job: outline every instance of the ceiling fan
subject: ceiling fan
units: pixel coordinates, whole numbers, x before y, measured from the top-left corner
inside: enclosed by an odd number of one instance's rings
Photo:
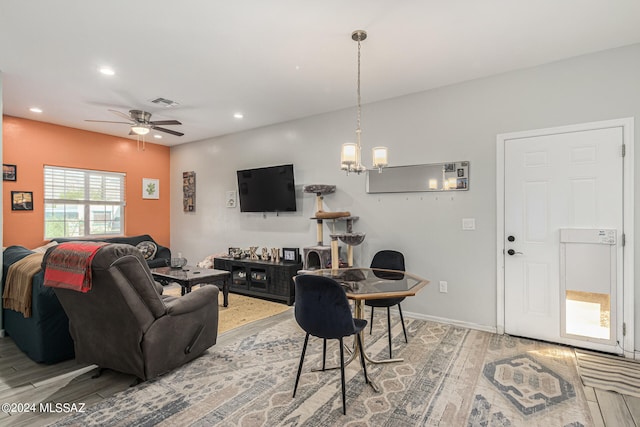
[[[170,120],[150,121],[151,113],[140,110],[129,110],[129,114],[124,113],[116,110],[109,109],[109,111],[128,120],[128,122],[116,121],[94,120],[86,120],[84,121],[91,122],[116,123],[127,124],[131,126],[129,135],[136,135],[143,136],[147,134],[152,130],[164,132],[177,136],[183,136],[183,133],[162,127],[159,125],[181,125],[182,123],[176,120]]]

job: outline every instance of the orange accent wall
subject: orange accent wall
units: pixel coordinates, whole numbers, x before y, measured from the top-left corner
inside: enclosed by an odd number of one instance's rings
[[[3,246],[19,245],[32,249],[47,242],[44,237],[43,167],[47,165],[126,173],[125,235],[130,236],[149,233],[160,245],[170,246],[170,148],[146,142],[145,151],[137,151],[137,144],[135,140],[123,138],[9,116],[3,116],[3,144],[2,149],[3,163],[17,165],[17,181],[3,181]],[[33,191],[34,211],[11,211],[11,191]],[[159,179],[160,199],[142,199],[142,178]]]

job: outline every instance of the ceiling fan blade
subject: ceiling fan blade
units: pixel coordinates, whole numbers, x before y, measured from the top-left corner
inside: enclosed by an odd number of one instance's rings
[[[162,120],[160,121],[150,121],[149,123],[153,125],[182,125],[182,123],[176,120]]]
[[[128,120],[132,120],[130,115],[116,110],[110,109],[107,110],[109,111],[124,118]]]
[[[152,129],[163,132],[178,136],[182,136],[185,134],[183,133],[168,129],[154,126],[152,126]]]
[[[90,120],[86,119],[85,121],[89,122],[93,122],[110,123],[117,123],[130,125],[133,123],[129,122],[113,121],[95,120]]]

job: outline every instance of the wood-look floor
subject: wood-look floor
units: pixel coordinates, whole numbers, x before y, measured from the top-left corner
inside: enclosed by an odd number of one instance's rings
[[[83,403],[89,406],[107,398],[118,392],[126,390],[135,379],[133,376],[106,370],[99,378],[91,378],[96,372],[95,365],[79,365],[73,360],[63,362],[53,365],[46,365],[35,363],[16,347],[10,337],[0,338],[0,403],[23,403],[36,404],[52,402],[57,403]],[[640,426],[640,399],[590,387],[585,387],[585,393],[595,426],[617,427]],[[12,414],[0,413],[0,426],[43,426],[70,415],[63,413],[42,413],[37,411],[32,413]],[[225,345],[238,337],[234,329],[219,336],[217,345]],[[290,317],[292,313],[288,311],[264,320],[275,325],[283,316]],[[265,328],[265,321],[259,324],[260,329]],[[245,335],[248,328],[242,328]]]

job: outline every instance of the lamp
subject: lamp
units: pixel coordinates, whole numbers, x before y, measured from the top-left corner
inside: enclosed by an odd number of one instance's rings
[[[149,134],[150,130],[149,126],[147,126],[140,124],[138,124],[131,127],[131,131],[138,135],[144,135]]]
[[[357,30],[352,33],[352,39],[358,43],[357,64],[357,116],[356,143],[346,143],[342,145],[341,156],[341,170],[345,170],[348,174],[352,172],[359,174],[366,170],[361,161],[361,94],[360,90],[361,46],[361,42],[367,38],[367,33],[363,30]],[[379,172],[388,165],[388,151],[386,147],[379,146],[372,149],[373,167],[378,169]]]
[[[142,135],[142,151],[145,151],[145,137],[150,131],[152,126],[149,124],[141,123],[137,123],[132,125],[130,134],[135,134],[137,141],[137,150],[141,152],[140,138]]]

